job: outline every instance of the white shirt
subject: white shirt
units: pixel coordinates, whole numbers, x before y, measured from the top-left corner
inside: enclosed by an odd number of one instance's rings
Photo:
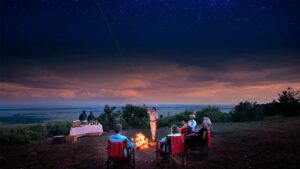
[[[193,132],[195,130],[197,123],[194,119],[193,120],[189,120],[187,126],[191,128]]]
[[[154,112],[148,111],[149,119],[150,117],[150,122],[152,122],[157,121],[159,117],[158,116],[158,115],[156,111]]]
[[[181,136],[181,134],[179,133],[175,134],[170,134],[166,135],[169,137],[172,136]],[[161,139],[160,142],[162,143],[166,142],[166,137],[165,137]]]

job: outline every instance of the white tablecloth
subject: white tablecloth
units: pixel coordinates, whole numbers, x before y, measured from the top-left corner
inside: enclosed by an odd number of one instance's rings
[[[81,137],[79,136],[94,135],[101,135],[103,133],[103,129],[101,124],[97,124],[99,125],[86,125],[79,127],[72,127],[70,131],[70,135],[72,136],[76,136]]]

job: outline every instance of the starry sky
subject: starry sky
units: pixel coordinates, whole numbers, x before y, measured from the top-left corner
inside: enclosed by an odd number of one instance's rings
[[[123,104],[127,103],[182,104],[235,104],[243,100],[257,101],[261,103],[269,102],[277,98],[277,93],[289,86],[300,90],[300,2],[296,0],[27,0],[1,0],[1,31],[0,96],[1,104]]]

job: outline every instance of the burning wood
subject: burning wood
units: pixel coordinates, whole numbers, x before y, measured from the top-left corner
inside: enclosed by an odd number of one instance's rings
[[[150,147],[148,146],[150,146],[149,141],[143,133],[137,133],[135,137],[135,145],[136,149],[144,148],[146,146]]]

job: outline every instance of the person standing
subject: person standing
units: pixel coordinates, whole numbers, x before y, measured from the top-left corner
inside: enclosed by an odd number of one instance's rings
[[[151,111],[148,111],[148,110],[145,104],[144,103],[144,107],[147,112],[149,116],[150,123],[150,127],[152,136],[152,141],[155,141],[156,130],[157,126],[157,122],[159,118],[156,110],[156,107],[152,107]]]

